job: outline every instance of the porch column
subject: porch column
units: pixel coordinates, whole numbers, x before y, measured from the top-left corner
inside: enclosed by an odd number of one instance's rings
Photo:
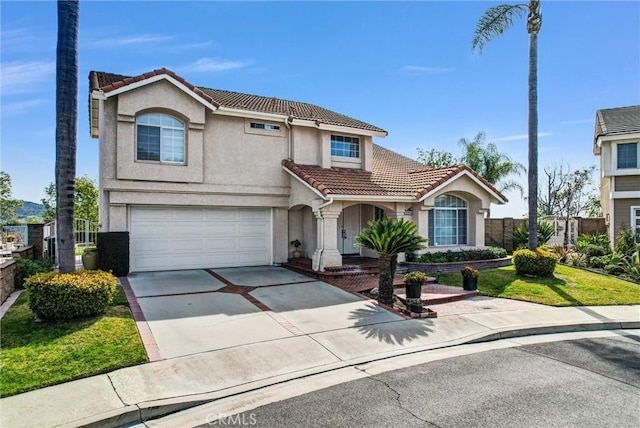
[[[405,208],[403,204],[397,204],[397,207],[395,211],[385,212],[386,216],[395,220],[396,221],[399,219],[414,220],[410,218],[406,218],[405,213]],[[398,258],[397,259],[398,263],[406,261],[406,254],[403,252],[398,254]]]
[[[326,211],[323,209],[315,212],[317,222],[317,244],[316,249],[313,255],[313,269],[323,271],[327,267],[342,266],[342,257],[337,248],[337,220],[341,211]]]
[[[429,210],[431,207],[422,206],[418,209],[414,209],[414,221],[416,222],[418,229],[418,234],[423,237],[428,238],[428,232]],[[423,254],[428,251],[425,249],[417,252],[417,254]],[[431,244],[427,241],[427,247]]]
[[[489,210],[484,208],[483,208],[476,212],[475,219],[475,235],[473,245],[476,247],[485,247],[485,213]]]

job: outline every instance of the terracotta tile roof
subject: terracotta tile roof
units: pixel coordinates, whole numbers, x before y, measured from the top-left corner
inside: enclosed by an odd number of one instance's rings
[[[91,71],[89,76],[90,86],[90,91],[101,90],[107,93],[121,87],[159,75],[166,74],[179,81],[205,100],[217,107],[223,106],[229,108],[275,114],[300,119],[314,121],[318,124],[327,124],[385,133],[386,131],[378,127],[342,114],[311,104],[281,99],[274,97],[268,97],[194,86],[170,70],[164,68],[133,77],[103,72]]]
[[[444,184],[459,173],[466,170],[506,202],[509,200],[492,185],[470,168],[464,165],[458,165],[442,168],[429,168],[420,163],[374,144],[373,149],[373,172],[356,169],[340,168],[324,168],[314,165],[299,165],[287,160],[282,160],[284,166],[325,196],[336,195],[405,196],[420,198],[429,192]]]
[[[597,110],[596,115],[596,132],[595,139],[600,136],[613,135],[628,133],[640,132],[640,105]]]

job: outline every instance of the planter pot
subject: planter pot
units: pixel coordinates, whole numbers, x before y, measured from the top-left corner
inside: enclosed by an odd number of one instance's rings
[[[405,284],[405,288],[406,294],[407,299],[420,299],[421,297],[421,293],[422,285],[420,284]]]
[[[478,278],[476,277],[463,277],[463,289],[469,291],[477,290],[477,284]]]
[[[98,254],[97,249],[93,248],[88,248],[83,251],[82,258],[82,263],[85,270],[98,270]]]
[[[300,258],[301,256],[301,251],[297,250],[296,250],[292,252],[292,257],[295,258]]]

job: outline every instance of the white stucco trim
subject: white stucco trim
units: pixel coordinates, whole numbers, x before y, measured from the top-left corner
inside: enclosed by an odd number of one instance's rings
[[[308,183],[299,177],[298,175],[291,171],[283,165],[282,167],[285,172],[286,172],[297,180],[314,193],[324,200],[329,200],[329,199],[316,189],[308,184]]]
[[[326,124],[322,122],[315,126],[320,130],[324,130],[336,132],[355,134],[369,136],[386,137],[388,133],[378,131],[368,130],[357,128],[353,128],[345,126],[334,125]]]
[[[218,108],[200,96],[171,76],[166,74],[161,74],[132,83],[111,91],[104,93],[105,99],[139,88],[158,81],[165,80],[171,83],[191,97],[212,111],[216,111]]]
[[[423,201],[427,198],[440,191],[442,187],[455,180],[456,180],[464,175],[468,176],[471,179],[481,187],[488,193],[494,197],[498,202],[498,203],[503,204],[507,202],[491,189],[487,186],[481,181],[467,170],[463,170],[457,174],[453,177],[449,179],[444,183],[428,192],[419,199],[419,203]]]
[[[640,191],[613,191],[615,192],[611,192],[611,197],[614,199],[635,198],[640,198]]]
[[[394,196],[372,195],[333,195],[332,197],[336,200],[341,200],[358,201],[365,202],[369,201],[392,202],[417,202],[416,198],[412,196]]]
[[[260,119],[287,123],[292,125],[306,127],[355,135],[386,137],[388,133],[344,126],[329,125],[322,122],[318,123],[312,120],[300,119],[294,117],[290,122],[289,119],[290,116],[279,114],[253,111],[251,110],[238,109],[222,106],[215,111],[216,114],[239,117]]]

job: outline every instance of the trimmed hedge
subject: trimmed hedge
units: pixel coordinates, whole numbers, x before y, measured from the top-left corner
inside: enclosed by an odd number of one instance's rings
[[[425,263],[438,263],[461,262],[498,259],[507,257],[507,252],[505,249],[498,247],[487,247],[482,249],[473,249],[453,251],[449,250],[445,252],[434,252],[426,253],[418,257],[414,262]]]
[[[53,270],[53,261],[50,259],[45,259],[33,260],[25,258],[19,258],[16,260],[17,264],[17,270],[14,279],[14,286],[17,288],[23,288],[25,280],[29,277],[38,273],[49,272]]]
[[[557,257],[552,253],[539,247],[536,252],[527,249],[519,250],[513,253],[512,259],[516,269],[516,273],[520,275],[530,275],[542,277],[547,276],[552,276],[557,262]]]
[[[28,278],[25,282],[25,286],[29,292],[29,306],[34,313],[41,318],[54,320],[61,319],[68,319],[92,316],[104,313],[107,307],[114,297],[116,290],[116,279],[111,273],[100,271],[83,271],[64,274],[53,272],[37,274]]]

